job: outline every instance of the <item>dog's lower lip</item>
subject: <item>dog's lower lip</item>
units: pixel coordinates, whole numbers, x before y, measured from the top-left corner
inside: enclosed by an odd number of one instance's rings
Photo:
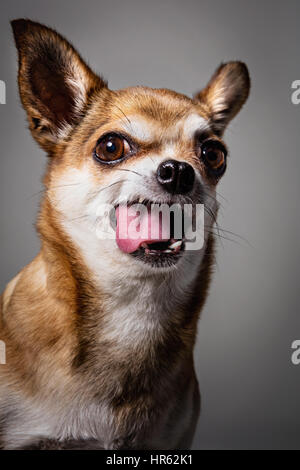
[[[183,240],[177,240],[172,238],[167,242],[160,242],[152,243],[146,242],[142,243],[140,248],[141,250],[141,248],[145,250],[145,254],[158,254],[171,253],[174,255],[178,253],[182,248]]]
[[[159,245],[155,243],[151,244],[143,243],[138,250],[130,254],[130,255],[146,264],[149,264],[153,267],[170,267],[176,264],[182,255],[182,254],[185,249],[185,243],[184,239],[180,240],[171,239],[167,242],[163,242],[168,248],[161,250],[151,248],[151,245]]]

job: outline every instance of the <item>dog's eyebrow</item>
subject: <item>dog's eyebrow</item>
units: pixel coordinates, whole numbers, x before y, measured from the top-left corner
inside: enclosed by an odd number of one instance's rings
[[[140,116],[136,115],[132,115],[125,120],[120,121],[120,125],[125,132],[129,134],[132,138],[142,142],[151,142],[155,137],[156,132],[155,125],[150,121]]]
[[[126,121],[122,120],[120,123],[121,128],[133,138],[141,142],[148,143],[152,142],[161,136],[162,126],[163,123],[156,122],[150,119],[149,120],[139,115],[130,115]],[[174,125],[166,126],[164,129],[164,134],[166,138],[175,138],[181,134],[188,140],[194,138],[195,134],[201,132],[209,131],[210,127],[208,121],[203,117],[196,113],[192,113],[183,118],[182,118]]]
[[[195,135],[196,133],[208,131],[210,130],[210,127],[208,121],[203,117],[196,113],[189,114],[186,118],[181,121],[183,128],[183,133],[186,139],[192,139]]]

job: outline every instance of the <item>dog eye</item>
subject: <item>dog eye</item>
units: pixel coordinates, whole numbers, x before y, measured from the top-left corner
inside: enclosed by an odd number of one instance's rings
[[[95,149],[95,157],[103,162],[109,163],[122,159],[130,149],[128,142],[122,136],[115,134],[108,134],[99,140]]]
[[[203,160],[205,164],[208,168],[210,170],[214,173],[218,175],[224,171],[226,166],[226,159],[227,153],[226,149],[221,142],[217,141],[210,140],[203,143],[201,147],[201,155]]]

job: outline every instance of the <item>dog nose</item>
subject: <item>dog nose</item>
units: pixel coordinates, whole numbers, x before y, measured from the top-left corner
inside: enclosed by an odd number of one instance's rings
[[[164,189],[170,193],[177,194],[185,194],[191,191],[193,187],[195,178],[195,174],[194,170],[192,166],[185,162],[181,162],[174,160],[168,160],[163,162],[158,166],[157,173],[157,179]]]

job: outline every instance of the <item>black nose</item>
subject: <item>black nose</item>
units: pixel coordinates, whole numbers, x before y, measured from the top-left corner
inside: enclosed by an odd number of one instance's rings
[[[175,194],[183,194],[187,193],[192,190],[194,184],[195,174],[193,167],[187,163],[174,160],[167,160],[160,164],[157,170],[157,179],[160,184],[169,192]]]

